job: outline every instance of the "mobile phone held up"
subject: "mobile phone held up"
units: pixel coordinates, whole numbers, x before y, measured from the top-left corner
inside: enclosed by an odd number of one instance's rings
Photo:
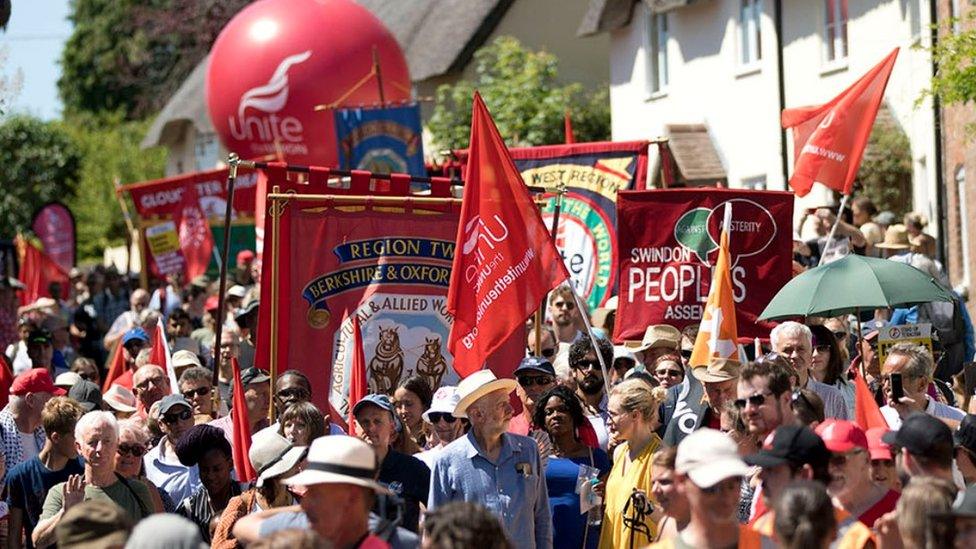
[[[892,397],[894,401],[898,402],[901,398],[905,397],[902,374],[900,373],[891,373],[889,379],[891,386]]]

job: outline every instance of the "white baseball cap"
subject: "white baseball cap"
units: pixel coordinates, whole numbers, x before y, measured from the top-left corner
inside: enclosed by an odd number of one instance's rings
[[[735,442],[726,434],[714,429],[704,428],[692,433],[683,439],[677,447],[675,470],[688,476],[694,484],[700,488],[707,489],[728,478],[745,476],[749,474],[751,468],[740,458]]]
[[[429,415],[431,413],[442,413],[453,414],[460,397],[455,386],[442,386],[437,390],[433,396],[430,408],[423,412],[422,416],[425,421],[431,422]]]

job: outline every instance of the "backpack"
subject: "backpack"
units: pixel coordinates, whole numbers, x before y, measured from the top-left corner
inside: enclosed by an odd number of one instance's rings
[[[918,305],[918,323],[927,322],[932,324],[932,328],[938,338],[944,353],[936,365],[935,377],[945,381],[950,381],[951,377],[962,370],[963,363],[965,359],[965,328],[959,299],[954,297],[952,302],[931,302]]]

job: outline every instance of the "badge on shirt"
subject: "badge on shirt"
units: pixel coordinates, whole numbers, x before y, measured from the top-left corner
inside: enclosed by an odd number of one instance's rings
[[[531,464],[528,462],[521,462],[516,464],[516,471],[523,475],[525,478],[533,474],[533,470]]]

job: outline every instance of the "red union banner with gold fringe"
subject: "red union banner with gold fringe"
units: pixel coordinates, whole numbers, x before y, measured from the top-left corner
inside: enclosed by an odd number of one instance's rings
[[[256,365],[277,371],[293,368],[307,374],[312,385],[313,402],[325,411],[330,403],[339,414],[346,415],[355,349],[353,319],[362,324],[362,346],[369,392],[391,394],[403,379],[418,374],[433,388],[458,382],[446,341],[454,318],[446,309],[446,300],[458,225],[459,203],[451,198],[447,179],[432,185],[432,196],[414,197],[409,194],[409,176],[397,177],[382,190],[371,184],[369,172],[356,172],[347,189],[327,184],[328,170],[313,168],[308,184],[288,181],[282,164],[267,169],[269,191],[278,191],[267,198],[269,209],[265,227]],[[499,363],[513,370],[524,349],[524,340],[515,340]],[[296,193],[300,198],[278,199],[283,193]]]

